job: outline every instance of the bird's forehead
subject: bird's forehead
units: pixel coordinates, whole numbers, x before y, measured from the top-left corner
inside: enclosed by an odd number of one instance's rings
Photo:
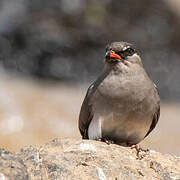
[[[130,47],[134,46],[133,45],[129,43],[123,42],[114,42],[110,44],[106,47],[109,49],[111,48],[113,50],[119,51],[123,51]]]

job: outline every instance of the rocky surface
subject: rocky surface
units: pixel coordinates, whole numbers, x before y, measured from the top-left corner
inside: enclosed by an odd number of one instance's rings
[[[19,153],[11,153],[1,149],[0,156],[0,179],[6,180],[7,179],[78,179],[98,179],[102,180],[111,179],[167,179],[167,180],[171,179],[176,180],[180,179],[180,158],[171,155],[159,153],[151,150],[147,153],[144,153],[137,157],[136,151],[132,149],[115,145],[108,145],[105,143],[94,141],[70,139],[55,139],[50,142],[41,146],[31,146],[23,148]]]

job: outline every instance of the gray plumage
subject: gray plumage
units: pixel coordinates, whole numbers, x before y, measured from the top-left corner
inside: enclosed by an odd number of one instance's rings
[[[156,88],[154,84],[150,79],[144,69],[140,57],[132,44],[124,42],[114,42],[107,46],[106,51],[105,64],[103,72],[93,84],[89,87],[85,98],[82,105],[79,117],[79,129],[83,139],[105,139],[109,141],[113,141],[114,143],[126,146],[130,146],[138,143],[146,137],[155,127],[158,121],[160,113],[160,99]],[[120,59],[108,54],[113,52],[119,55]]]

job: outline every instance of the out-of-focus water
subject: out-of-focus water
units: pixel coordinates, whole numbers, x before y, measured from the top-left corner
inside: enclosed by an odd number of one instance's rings
[[[8,76],[3,73],[0,77],[0,146],[12,151],[18,151],[21,147],[29,145],[37,144],[39,145],[48,141],[56,137],[63,137],[80,138],[80,136],[77,125],[79,112],[81,104],[85,95],[88,84],[84,86],[77,84],[67,84],[50,82],[43,83],[42,81],[19,78],[11,76]],[[180,124],[180,104],[172,103],[161,103],[161,115],[159,123],[155,129],[142,143],[144,147],[151,148],[164,153],[170,153],[180,155],[180,140],[179,142],[180,134],[179,130]]]

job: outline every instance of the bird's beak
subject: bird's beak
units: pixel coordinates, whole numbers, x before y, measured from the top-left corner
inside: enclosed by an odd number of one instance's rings
[[[106,61],[111,61],[122,60],[122,57],[119,55],[114,52],[116,51],[110,50],[106,52],[105,57]]]

